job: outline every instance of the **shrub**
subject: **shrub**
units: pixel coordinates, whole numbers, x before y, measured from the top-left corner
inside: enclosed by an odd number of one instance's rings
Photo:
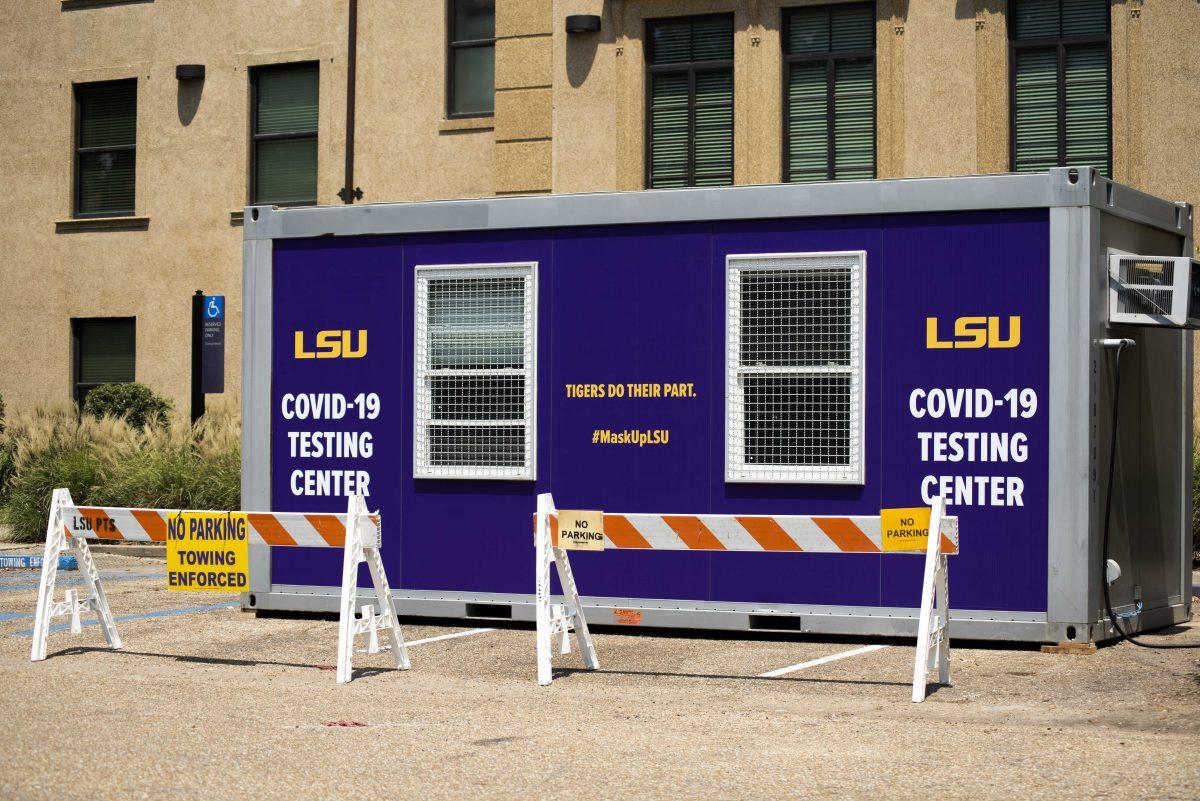
[[[157,425],[166,425],[167,415],[171,408],[170,402],[157,395],[142,383],[134,383],[104,384],[90,390],[87,394],[83,410],[85,414],[97,417],[114,417],[127,420],[134,428],[143,429],[148,422]]]
[[[61,487],[69,488],[77,502],[86,503],[100,477],[100,466],[91,443],[96,437],[97,421],[91,418],[78,419],[72,407],[40,408],[31,413],[13,415],[3,436],[4,447],[11,455],[10,474],[2,514],[3,520],[10,528],[15,541],[36,541],[44,537],[52,490]]]
[[[128,418],[79,416],[72,407],[38,410],[13,416],[7,431],[0,435],[0,452],[9,447],[13,455],[8,496],[0,502],[0,521],[11,527],[11,536],[18,541],[35,541],[43,538],[52,489],[68,487],[76,504],[129,507],[234,510],[240,503],[240,424],[235,400],[214,403],[210,412],[194,426],[179,414],[164,414],[162,425],[135,427]]]

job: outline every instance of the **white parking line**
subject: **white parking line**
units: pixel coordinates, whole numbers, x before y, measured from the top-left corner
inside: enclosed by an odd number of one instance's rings
[[[445,640],[462,637],[494,631],[494,629],[488,628],[479,628],[476,629],[451,633],[413,641],[407,642],[407,646],[413,646]]]
[[[817,659],[770,671],[759,675],[764,678],[777,677],[808,668],[828,663],[850,657],[879,650],[890,646],[884,644],[875,644],[823,657]]]

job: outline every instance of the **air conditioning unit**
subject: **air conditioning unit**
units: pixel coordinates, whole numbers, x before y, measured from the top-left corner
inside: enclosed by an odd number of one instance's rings
[[[1109,323],[1122,324],[1200,328],[1200,261],[1185,257],[1166,257],[1125,254],[1109,256]]]

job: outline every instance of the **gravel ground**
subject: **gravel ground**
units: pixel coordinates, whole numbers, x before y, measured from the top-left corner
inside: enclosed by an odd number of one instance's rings
[[[787,640],[596,634],[602,672],[584,673],[577,654],[557,658],[558,674],[551,688],[535,686],[532,630],[507,628],[411,647],[412,672],[393,672],[387,655],[361,655],[353,684],[337,687],[332,670],[337,633],[335,620],[256,618],[235,608],[122,621],[123,652],[108,652],[95,625],[79,636],[52,633],[47,662],[28,663],[34,575],[4,573],[0,586],[0,799],[325,798],[641,798],[907,798],[924,794],[977,799],[1098,798],[1194,799],[1200,796],[1200,651],[1152,651],[1121,643],[1089,656],[1044,655],[1035,649],[956,647],[952,650],[954,687],[939,689],[921,706],[908,701],[913,652],[910,641],[774,679],[754,678],[761,672],[860,647],[851,639]],[[233,596],[165,592],[160,561],[99,555],[115,615],[220,604]],[[409,624],[404,631],[410,641],[469,628]],[[1200,623],[1151,640],[1200,643]]]

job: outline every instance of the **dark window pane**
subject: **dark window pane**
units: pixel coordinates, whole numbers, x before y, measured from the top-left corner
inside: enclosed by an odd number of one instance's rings
[[[429,462],[430,466],[499,467],[523,467],[525,463],[525,426],[463,425],[439,425],[431,422],[428,429],[429,445]]]
[[[1012,37],[1021,40],[1086,35],[1103,35],[1108,33],[1110,13],[1109,0],[1018,0],[1012,13]]]
[[[850,402],[851,376],[847,374],[800,374],[782,375],[748,374],[743,377],[745,411],[744,446],[746,465],[792,465],[845,466],[850,463]]]
[[[717,60],[731,60],[733,56],[733,39],[732,18],[726,15],[675,20],[662,20],[649,23],[650,45],[650,63],[657,65]]]
[[[78,213],[84,214],[107,213],[132,213],[134,209],[135,193],[135,150],[121,150],[81,153],[78,162]]]
[[[802,9],[791,14],[788,27],[789,35],[786,44],[786,51],[792,54],[823,53],[830,51],[830,30],[828,9]]]
[[[519,421],[524,419],[526,396],[524,375],[455,376],[441,377],[434,375],[430,380],[431,421],[438,422],[450,420],[461,421]]]
[[[696,87],[694,173],[694,183],[698,186],[728,185],[732,183],[733,171],[733,117],[732,76],[728,71],[698,73],[695,80]]]
[[[485,114],[492,113],[494,108],[494,46],[452,48],[451,52],[453,80],[451,114]]]
[[[136,137],[136,82],[129,81],[116,84],[78,86],[79,110],[79,137],[78,146],[83,148],[128,145],[134,145]]]
[[[733,60],[733,31],[732,18],[728,16],[696,18],[692,24],[692,61]]]
[[[1058,93],[1057,70],[1058,59],[1056,50],[1026,50],[1016,52],[1015,67],[1015,94],[1013,107],[1015,142],[1015,171],[1043,171],[1058,164]]]
[[[834,130],[835,160],[834,179],[873,179],[875,167],[875,130],[874,111],[875,89],[875,66],[872,60],[836,63],[834,73]]]
[[[1065,165],[1078,165],[1095,166],[1103,172],[1107,171],[1109,140],[1109,60],[1106,44],[1084,45],[1067,48],[1065,67]]]
[[[135,352],[135,324],[133,319],[75,320],[75,329],[78,342],[77,383],[92,384],[130,382],[134,380]]]
[[[312,202],[316,197],[317,137],[307,137],[300,139],[266,140],[257,142],[255,146],[256,193],[254,203],[279,203]]]
[[[1062,36],[1089,35],[1103,35],[1108,32],[1110,16],[1109,0],[1062,0]]]
[[[792,181],[826,180],[828,176],[828,135],[827,64],[823,61],[793,64],[789,72],[788,102],[789,124],[789,175]]]
[[[688,21],[680,22],[662,22],[654,24],[651,28],[651,39],[650,43],[651,63],[656,64],[685,63],[691,61],[691,27]]]
[[[301,68],[265,69],[257,72],[257,134],[264,134],[303,132],[315,132],[318,127],[318,72],[315,66]]]
[[[874,11],[870,6],[847,6],[830,9],[831,47],[833,51],[840,51],[874,49],[875,26]]]
[[[495,37],[495,0],[452,0],[453,9],[452,32],[452,41],[491,39]]]
[[[740,311],[741,324],[739,362],[742,367],[849,367],[851,358],[852,272],[844,266],[825,269],[744,271],[741,276]]]
[[[678,187],[686,185],[689,141],[689,81],[686,72],[651,76],[651,142],[651,187]]]
[[[1012,31],[1015,39],[1056,38],[1061,35],[1060,20],[1060,0],[1018,0],[1012,10]],[[1099,0],[1106,5],[1107,0]]]

